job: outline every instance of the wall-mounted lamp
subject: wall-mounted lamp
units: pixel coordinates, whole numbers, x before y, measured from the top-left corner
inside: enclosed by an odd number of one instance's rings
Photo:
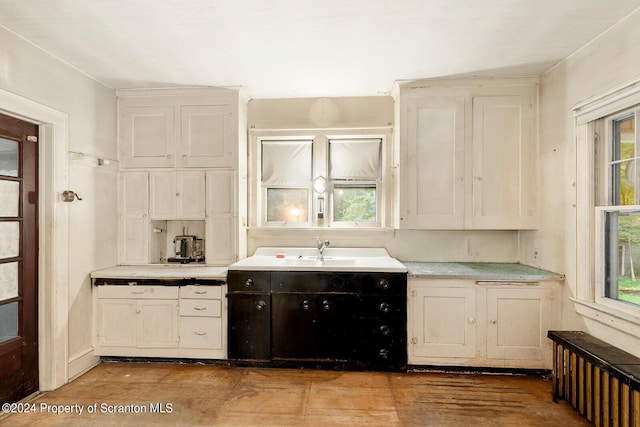
[[[320,194],[324,194],[326,191],[326,180],[323,176],[319,176],[313,180],[313,188],[316,193]]]

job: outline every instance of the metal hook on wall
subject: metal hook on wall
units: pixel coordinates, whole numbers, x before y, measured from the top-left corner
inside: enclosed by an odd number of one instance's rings
[[[78,194],[73,191],[67,190],[62,193],[64,203],[65,202],[73,202],[76,198],[77,200],[81,200],[83,199],[78,196]]]

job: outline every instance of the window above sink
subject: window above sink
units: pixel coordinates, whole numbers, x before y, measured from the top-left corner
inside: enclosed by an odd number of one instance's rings
[[[296,131],[253,130],[251,140],[250,185],[252,189],[250,200],[250,226],[261,228],[382,228],[390,226],[389,217],[393,200],[390,163],[392,138],[390,126],[378,128],[327,130],[317,129]]]

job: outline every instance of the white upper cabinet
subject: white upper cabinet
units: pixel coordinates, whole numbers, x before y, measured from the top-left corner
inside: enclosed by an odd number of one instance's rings
[[[233,141],[233,114],[230,106],[226,105],[207,106],[181,106],[181,141],[182,167],[233,167],[235,159],[235,153]]]
[[[221,169],[219,170],[211,170],[206,172],[206,186],[207,190],[206,209],[207,221],[206,219],[207,239],[205,243],[206,259],[208,264],[227,265],[237,260],[236,242],[238,233],[235,195],[236,172],[230,169]]]
[[[532,95],[514,95],[510,96],[478,96],[473,99],[473,228],[490,229],[527,229],[535,227],[534,208],[535,204],[534,177],[534,151],[533,128],[534,116]]]
[[[537,83],[531,79],[509,79],[505,80],[453,80],[429,81],[421,87],[400,87],[398,103],[400,125],[399,140],[399,206],[397,216],[399,229],[531,229],[536,227],[536,123]]]
[[[153,172],[149,173],[150,185],[150,218],[157,220],[167,220],[171,219],[186,220],[201,220],[205,218],[205,171],[181,171],[171,172]]]
[[[406,213],[401,219],[401,227],[411,229],[434,228],[446,228],[459,229],[464,228],[465,186],[465,98],[453,96],[449,97],[428,97],[410,98],[406,100],[406,122],[403,128],[406,145],[403,151],[403,163],[401,172],[406,184],[401,187],[401,203]]]
[[[144,168],[187,168],[234,167],[237,160],[238,130],[239,123],[237,111],[238,93],[231,91],[219,91],[175,89],[173,90],[118,90],[119,125],[119,149],[121,165],[123,169]]]
[[[149,177],[147,172],[125,172],[120,175],[120,208],[122,213],[120,217],[119,252],[120,264],[147,264],[149,259],[149,235],[150,225],[148,213],[149,207]]]
[[[170,106],[158,106],[146,105],[144,106],[124,106],[120,108],[119,134],[120,160],[123,168],[173,167],[175,163],[174,152],[175,131],[174,108]]]

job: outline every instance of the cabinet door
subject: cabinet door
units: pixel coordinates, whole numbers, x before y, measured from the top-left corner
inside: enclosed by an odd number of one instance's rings
[[[177,219],[182,219],[186,220],[191,219],[198,220],[205,219],[205,171],[194,171],[192,172],[177,172],[177,200],[176,215]]]
[[[205,256],[207,264],[228,265],[236,260],[236,239],[237,241],[235,206],[235,171],[228,169],[206,171],[206,223]]]
[[[245,360],[269,361],[271,357],[271,307],[269,294],[229,293],[228,298],[228,359]]]
[[[181,133],[182,167],[234,167],[235,149],[233,142],[234,137],[233,126],[233,114],[230,105],[207,106],[203,105],[181,106]]]
[[[123,168],[174,167],[175,137],[174,108],[170,106],[130,106],[120,108],[120,126],[119,130],[120,150],[120,160]]]
[[[272,298],[272,359],[294,359],[346,361],[353,358],[356,343],[358,339],[354,325],[354,309],[357,305],[356,295],[339,294],[273,293]]]
[[[407,99],[406,104],[406,121],[404,142],[401,146],[401,178],[402,182],[400,222],[400,227],[410,229],[439,229],[464,228],[465,190],[465,97],[436,97],[429,98]]]
[[[409,331],[410,342],[409,353],[409,362],[418,364],[428,362],[429,358],[449,357],[454,358],[476,358],[477,347],[476,338],[476,291],[473,287],[465,288],[417,287],[412,290],[410,294]]]
[[[149,259],[149,245],[148,190],[148,172],[123,172],[120,176],[120,228],[119,251],[121,264],[147,264]]]
[[[535,193],[534,189],[535,179],[534,156],[535,156],[533,132],[533,109],[531,95],[514,95],[512,96],[477,96],[473,98],[473,208],[472,229],[526,229],[535,227]]]
[[[139,300],[137,307],[137,344],[139,348],[177,348],[179,339],[178,320],[178,305],[176,300]]]
[[[136,318],[137,302],[134,300],[120,299],[98,299],[98,305],[97,328],[97,342],[98,346],[113,347],[128,347],[135,348],[136,344]]]
[[[149,214],[151,219],[175,219],[177,211],[177,185],[175,172],[153,172],[149,174],[150,186],[150,210]]]
[[[514,289],[494,288],[487,288],[487,357],[511,360],[544,360],[546,351],[550,351],[548,360],[551,360],[550,352],[551,344],[546,337],[549,328],[551,300],[551,290],[538,288],[532,289],[518,288]]]

